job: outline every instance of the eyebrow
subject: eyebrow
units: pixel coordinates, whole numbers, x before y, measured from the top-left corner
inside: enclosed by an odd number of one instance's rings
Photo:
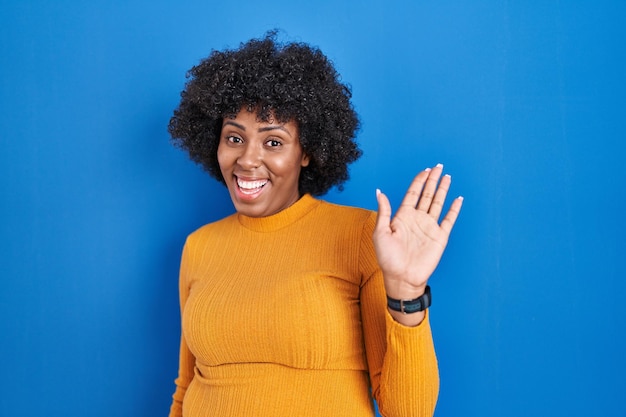
[[[292,136],[290,132],[286,129],[285,129],[283,125],[271,125],[273,126],[269,126],[263,127],[258,129],[258,132],[263,132],[275,130],[281,130],[288,134],[290,136]],[[245,126],[242,125],[233,121],[224,121],[224,125],[231,125],[236,127],[244,131],[246,130]]]

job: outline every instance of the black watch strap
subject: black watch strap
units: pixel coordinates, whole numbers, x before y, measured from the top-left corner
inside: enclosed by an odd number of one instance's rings
[[[417,298],[410,300],[400,300],[392,298],[387,295],[387,304],[390,309],[396,311],[401,312],[404,314],[409,314],[422,311],[430,307],[432,302],[430,286],[426,285],[425,291],[423,295]]]

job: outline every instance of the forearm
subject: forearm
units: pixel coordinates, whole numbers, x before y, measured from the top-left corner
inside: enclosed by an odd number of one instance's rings
[[[394,321],[407,327],[415,327],[421,324],[425,318],[425,311],[418,312],[409,314],[405,314],[397,311],[392,310],[388,308],[388,311]]]
[[[428,318],[426,314],[423,321],[419,326],[412,328],[407,328],[394,321],[391,316],[387,316],[387,348],[381,372],[379,389],[377,398],[381,415],[385,417],[407,416],[424,417],[433,415],[439,391],[439,378],[438,367]]]
[[[418,417],[432,416],[437,399],[439,387],[439,375],[428,315],[429,311],[404,315],[398,319],[411,318],[417,314],[420,322],[411,328],[397,320],[389,314],[385,299],[385,290],[381,275],[375,274],[363,287],[361,293],[361,303],[363,326],[365,334],[365,342],[373,394],[377,400],[382,417]]]

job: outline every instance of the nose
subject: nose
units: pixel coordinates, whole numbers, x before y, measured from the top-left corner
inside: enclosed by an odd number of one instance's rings
[[[238,158],[237,162],[242,168],[247,169],[251,169],[259,167],[261,163],[262,155],[262,150],[259,146],[254,143],[248,143],[242,150],[242,152]]]

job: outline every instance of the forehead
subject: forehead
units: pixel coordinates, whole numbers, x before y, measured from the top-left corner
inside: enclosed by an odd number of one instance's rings
[[[250,110],[244,106],[237,114],[223,117],[222,126],[223,126],[230,121],[236,122],[236,123],[245,127],[257,127],[280,126],[290,130],[297,130],[297,122],[294,120],[281,121],[276,118],[273,112],[269,112],[264,116],[254,109]]]

